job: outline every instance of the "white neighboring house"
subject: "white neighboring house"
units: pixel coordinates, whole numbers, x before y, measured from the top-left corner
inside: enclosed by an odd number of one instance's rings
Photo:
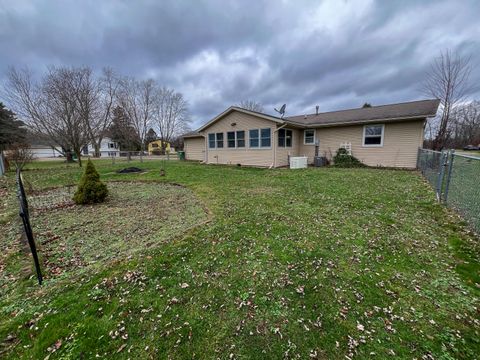
[[[100,145],[100,156],[103,157],[118,157],[120,153],[120,149],[119,144],[108,137],[104,137],[101,142]],[[94,156],[95,154],[95,149],[93,145],[89,144],[83,148],[82,153],[83,155],[87,155]]]
[[[62,157],[63,155],[58,149],[48,145],[40,144],[31,144],[29,148],[29,150],[33,155],[34,158],[49,158]]]

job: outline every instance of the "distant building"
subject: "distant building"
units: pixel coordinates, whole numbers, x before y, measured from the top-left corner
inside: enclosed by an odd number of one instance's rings
[[[157,141],[153,141],[148,144],[148,151],[149,155],[161,154],[162,148],[162,140],[155,140]],[[165,150],[167,153],[171,153],[175,151],[174,150],[171,146],[169,142],[164,142],[165,144]]]
[[[29,148],[35,159],[36,158],[52,158],[65,156],[58,149],[52,146],[39,144],[31,144]]]
[[[34,158],[50,158],[63,157],[64,155],[60,146],[55,145],[52,141],[49,140],[47,136],[41,134],[27,133],[27,141],[29,145],[28,149],[32,154]]]
[[[108,137],[104,137],[100,144],[100,157],[110,157],[119,156],[120,152],[120,148],[119,144],[112,139]],[[89,156],[95,156],[95,147],[91,144],[89,144],[82,149],[82,155]]]

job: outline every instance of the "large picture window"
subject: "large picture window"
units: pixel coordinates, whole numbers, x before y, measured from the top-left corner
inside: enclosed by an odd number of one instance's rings
[[[278,132],[278,146],[281,147],[292,147],[292,130],[286,129],[279,129]]]
[[[219,148],[223,148],[224,146],[224,134],[222,133],[216,133],[216,147]]]
[[[215,139],[215,135],[214,133],[210,133],[209,135],[208,133],[208,140],[209,148],[214,149],[215,147],[216,142]]]
[[[307,130],[304,130],[304,144],[307,145],[311,145],[315,144],[315,130],[311,129]]]
[[[249,145],[251,148],[255,148],[259,147],[259,130],[257,129],[251,129],[253,130],[249,130]]]
[[[383,146],[384,130],[384,125],[382,124],[380,125],[368,125],[364,126],[363,137],[363,146],[368,147],[379,147]]]

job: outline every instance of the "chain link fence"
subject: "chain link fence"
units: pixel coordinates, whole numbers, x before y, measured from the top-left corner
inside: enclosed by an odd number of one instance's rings
[[[167,153],[164,155],[152,155],[147,152],[135,151],[120,151],[118,152],[113,152],[108,154],[108,156],[103,156],[100,158],[107,158],[111,160],[113,164],[120,162],[141,161],[146,160],[152,160],[152,159],[156,160],[160,159],[161,160],[178,160],[178,153]]]
[[[442,152],[424,149],[419,149],[417,166],[425,177],[435,189],[437,199],[460,213],[470,223],[477,233],[480,233],[480,157],[458,154],[453,150]]]

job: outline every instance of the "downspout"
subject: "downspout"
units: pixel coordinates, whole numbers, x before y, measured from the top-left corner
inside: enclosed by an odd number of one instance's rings
[[[207,137],[206,135],[202,135],[204,139],[205,152],[204,163],[204,164],[208,164],[208,148]]]
[[[283,128],[288,125],[285,123],[273,131],[273,137],[272,135],[273,145],[272,147],[273,151],[273,162],[270,166],[269,169],[276,167],[276,143],[275,138],[276,140],[275,134],[277,131]]]

